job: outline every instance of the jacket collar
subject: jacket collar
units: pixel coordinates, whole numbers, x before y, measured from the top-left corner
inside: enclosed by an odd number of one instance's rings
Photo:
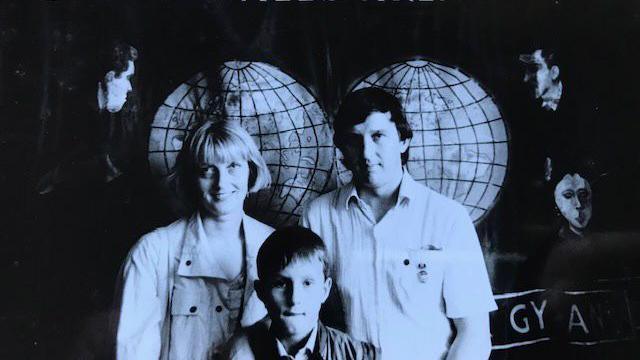
[[[201,217],[199,213],[194,213],[188,221],[185,231],[178,266],[177,274],[181,276],[192,277],[207,277],[231,280],[226,278],[215,256],[215,252],[211,241],[207,241],[207,237],[205,233]],[[243,214],[241,229],[243,236],[246,270],[246,275],[249,278],[255,278],[257,274],[255,267],[253,266],[259,248],[263,240],[263,231],[258,230],[258,222],[245,214]]]

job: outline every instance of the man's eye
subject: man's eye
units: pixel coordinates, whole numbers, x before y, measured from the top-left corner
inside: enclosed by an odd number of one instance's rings
[[[278,288],[279,289],[284,288],[286,287],[286,283],[283,281],[276,281],[272,284],[274,288]]]
[[[377,140],[384,136],[384,134],[380,133],[374,133],[372,136],[373,139],[376,140]]]

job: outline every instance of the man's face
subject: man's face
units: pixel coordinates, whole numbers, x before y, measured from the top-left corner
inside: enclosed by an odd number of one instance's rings
[[[556,186],[554,193],[555,201],[557,206],[564,218],[568,221],[570,226],[575,230],[581,231],[586,228],[590,220],[592,214],[591,189],[589,183],[578,174],[571,175],[567,174]]]
[[[534,88],[534,93],[536,98],[540,98],[553,86],[553,82],[557,77],[554,70],[550,69],[545,59],[541,55],[541,50],[537,50],[529,57],[531,61],[527,63],[527,67],[525,71],[524,82],[532,84]]]
[[[323,271],[323,263],[317,258],[294,260],[270,279],[260,282],[256,287],[259,297],[263,301],[274,324],[280,333],[276,334],[281,338],[293,339],[298,341],[308,335],[316,324],[321,306],[328,296],[332,282],[331,278],[325,278]]]
[[[201,166],[198,181],[201,194],[201,199],[204,209],[214,216],[220,216],[242,211],[245,199],[248,193],[249,166],[247,161],[241,157],[238,156],[227,161],[215,161],[211,164],[205,164]]]
[[[135,73],[135,66],[133,61],[128,61],[128,65],[127,69],[118,75],[115,74],[115,71],[111,71],[106,74],[104,80],[105,88],[105,92],[103,95],[103,100],[106,110],[113,113],[120,111],[126,102],[127,95],[132,89],[132,85],[129,78]]]
[[[353,180],[357,187],[372,190],[384,190],[389,187],[397,185],[402,175],[402,163],[401,156],[408,148],[410,139],[400,140],[399,133],[395,125],[391,120],[390,112],[383,113],[375,111],[368,115],[364,121],[354,126],[346,137],[347,141],[341,148],[345,161],[345,165],[353,174]]]

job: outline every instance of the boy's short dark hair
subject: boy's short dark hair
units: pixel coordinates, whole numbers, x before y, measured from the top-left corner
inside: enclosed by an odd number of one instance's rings
[[[341,149],[346,142],[346,137],[354,126],[363,122],[373,112],[379,112],[383,113],[390,112],[390,120],[394,123],[399,134],[400,140],[411,139],[413,135],[412,129],[406,119],[400,101],[393,95],[377,87],[367,87],[352,92],[345,97],[340,106],[333,124],[334,132],[334,144]],[[402,155],[402,165],[406,164],[408,157],[408,149]]]
[[[257,257],[257,266],[258,276],[261,281],[265,281],[294,261],[300,260],[317,258],[322,264],[325,278],[329,277],[328,260],[327,262],[326,248],[322,240],[317,234],[310,230],[299,226],[288,226],[276,230],[267,238],[259,250]]]

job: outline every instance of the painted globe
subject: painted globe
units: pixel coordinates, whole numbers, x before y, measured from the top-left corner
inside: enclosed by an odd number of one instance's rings
[[[353,86],[353,90],[365,87],[379,87],[396,96],[402,103],[404,112],[414,132],[410,145],[407,168],[414,178],[436,191],[453,199],[464,205],[473,221],[477,223],[488,213],[497,200],[505,179],[508,162],[508,132],[500,110],[491,96],[479,83],[459,69],[425,60],[412,60],[387,66],[365,77]],[[340,165],[338,169],[338,181],[341,185],[351,179],[351,173]]]
[[[151,127],[148,156],[152,173],[164,180],[173,172],[178,154],[188,133],[203,119],[219,118],[222,111],[226,113],[225,121],[238,121],[252,136],[268,166],[272,177],[271,187],[251,196],[246,204],[247,212],[268,224],[275,226],[296,223],[301,213],[303,204],[336,185],[331,176],[334,158],[330,126],[324,113],[309,90],[283,71],[269,64],[258,62],[230,61],[220,67],[220,96],[212,96],[207,78],[203,73],[199,73],[177,87],[158,109]]]

